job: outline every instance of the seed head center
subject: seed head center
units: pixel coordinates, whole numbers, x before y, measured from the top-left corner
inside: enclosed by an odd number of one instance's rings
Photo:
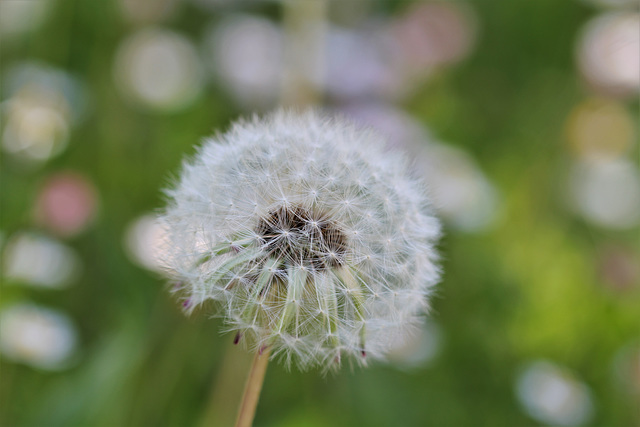
[[[284,260],[285,264],[294,264],[311,267],[318,270],[344,265],[347,248],[346,235],[334,221],[322,214],[297,206],[288,205],[269,212],[258,220],[256,231],[260,239],[263,249],[270,255]]]

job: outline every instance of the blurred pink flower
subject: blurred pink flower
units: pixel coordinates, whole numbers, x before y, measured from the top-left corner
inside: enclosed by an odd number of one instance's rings
[[[95,215],[97,208],[97,192],[92,183],[85,177],[75,172],[62,172],[49,177],[38,194],[35,205],[35,218],[37,222],[53,232],[61,236],[69,236],[77,234],[86,228]]]
[[[391,30],[399,55],[408,68],[415,73],[424,73],[432,66],[454,63],[461,60],[471,51],[475,38],[475,22],[470,10],[457,3],[431,2],[417,2],[410,7],[392,23]]]
[[[640,266],[638,263],[638,254],[628,248],[621,246],[606,247],[600,255],[598,261],[598,272],[600,277],[608,287],[615,291],[623,292],[635,289],[640,289],[638,285],[640,282]]]

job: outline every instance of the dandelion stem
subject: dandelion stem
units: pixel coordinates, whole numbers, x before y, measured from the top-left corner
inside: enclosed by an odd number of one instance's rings
[[[267,348],[256,352],[246,384],[236,423],[236,427],[250,427],[253,421],[262,386],[268,363],[270,350],[271,349]]]

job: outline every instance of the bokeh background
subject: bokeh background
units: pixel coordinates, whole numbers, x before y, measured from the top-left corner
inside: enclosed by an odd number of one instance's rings
[[[316,105],[381,130],[395,149],[407,151],[427,181],[446,230],[440,246],[445,274],[424,329],[406,342],[398,342],[389,362],[327,376],[314,372],[289,371],[274,362],[268,370],[256,426],[640,426],[640,183],[638,133],[640,17],[636,0],[320,1],[174,0],[0,0],[1,178],[0,424],[4,426],[223,426],[232,423],[251,356],[218,331],[223,324],[206,310],[187,319],[162,276],[156,258],[162,234],[153,217],[163,204],[161,192],[202,137],[226,129],[234,118],[285,106]]]

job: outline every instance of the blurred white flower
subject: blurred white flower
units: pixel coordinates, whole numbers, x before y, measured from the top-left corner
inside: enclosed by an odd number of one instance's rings
[[[580,69],[590,83],[607,93],[624,95],[637,94],[640,87],[640,13],[634,12],[613,12],[599,15],[588,23],[581,34],[578,47],[578,61]]]
[[[11,236],[7,242],[3,255],[3,274],[5,278],[29,285],[53,288],[61,288],[69,285],[78,275],[80,268],[80,260],[73,249],[56,240],[32,232],[19,232]]]
[[[588,220],[599,226],[616,229],[626,229],[636,226],[640,221],[640,172],[635,164],[628,160],[622,158],[608,161],[588,162],[580,162],[573,167],[570,178],[570,199],[574,204],[574,208]]]
[[[471,51],[475,38],[475,21],[469,8],[456,3],[432,2],[416,2],[389,22],[369,22],[354,29],[349,29],[332,26],[327,27],[326,46],[324,50],[326,57],[327,76],[325,84],[328,94],[340,99],[358,99],[376,97],[387,99],[396,99],[412,95],[415,87],[426,80],[435,67],[447,65],[460,61]]]
[[[135,33],[124,41],[118,48],[114,65],[114,75],[117,86],[124,97],[143,107],[162,112],[174,112],[187,107],[200,95],[204,83],[202,65],[193,44],[185,37],[170,30],[155,28],[146,28]]]
[[[540,422],[551,425],[572,426],[583,424],[591,419],[593,412],[593,404],[590,391],[588,387],[571,376],[567,371],[548,361],[536,361],[527,365],[518,377],[516,385],[516,392],[520,403],[524,409],[531,417]]]
[[[331,26],[327,28],[325,53],[326,57],[326,91],[332,96],[343,100],[375,96],[387,98],[397,98],[404,87],[402,76],[398,71],[390,40],[387,33],[365,29],[353,30]]]
[[[0,352],[9,359],[42,369],[55,370],[64,368],[75,351],[77,343],[77,333],[71,321],[67,316],[60,312],[30,304],[23,303],[9,306],[0,310]]]
[[[0,2],[0,33],[3,37],[17,35],[36,28],[41,24],[51,8],[52,0],[23,1],[15,0],[13,1],[4,1]]]
[[[149,270],[160,272],[164,271],[162,260],[166,261],[167,255],[167,248],[164,247],[167,235],[165,228],[160,222],[157,217],[151,214],[147,214],[137,218],[129,224],[125,232],[124,241],[125,248],[132,261],[141,266]]]
[[[424,147],[424,153],[421,157],[419,166],[430,185],[430,191],[435,206],[451,223],[456,228],[466,231],[479,231],[491,225],[496,218],[498,201],[496,191],[490,182],[467,153],[456,147],[436,143],[432,143]]]
[[[384,136],[390,148],[409,151],[413,158],[416,154],[416,148],[429,143],[427,133],[423,126],[407,113],[399,108],[390,103],[376,102],[352,102],[342,107],[339,111],[360,124],[371,127]]]
[[[193,160],[185,164],[178,186],[168,191],[171,201],[162,219],[167,226],[169,259],[167,266],[184,286],[188,311],[208,300],[219,301],[230,329],[254,337],[258,347],[269,346],[288,362],[295,360],[301,368],[318,364],[327,368],[339,366],[342,355],[355,357],[356,362],[363,363],[365,354],[380,358],[407,329],[420,322],[431,288],[439,278],[434,245],[439,233],[439,223],[431,214],[421,184],[408,176],[405,161],[396,153],[384,149],[384,141],[375,134],[336,119],[330,119],[311,112],[303,114],[279,112],[263,119],[237,123],[228,133],[207,141]]]
[[[442,330],[436,323],[430,322],[426,322],[416,333],[409,335],[398,336],[397,341],[388,355],[389,360],[397,366],[401,368],[416,368],[425,367],[437,357],[441,350],[442,344]]]
[[[229,92],[241,104],[247,107],[258,108],[270,107],[274,104],[280,93],[284,68],[284,38],[282,30],[269,20],[260,17],[245,15],[231,15],[223,21],[212,25],[206,33],[204,39],[204,45],[205,57],[209,59],[208,65],[221,81],[223,88]]]
[[[4,129],[2,133],[2,146],[4,150],[21,159],[38,162],[44,161],[62,152],[66,147],[71,127],[83,114],[86,107],[86,99],[80,83],[69,75],[61,71],[35,63],[18,63],[9,68],[3,76],[3,89],[2,118],[4,122]]]
[[[3,134],[3,148],[9,152],[33,160],[45,160],[61,152],[66,146],[69,133],[69,125],[65,110],[60,108],[59,100],[51,97],[47,94],[40,92],[27,90],[8,102],[6,116],[6,124]]]

